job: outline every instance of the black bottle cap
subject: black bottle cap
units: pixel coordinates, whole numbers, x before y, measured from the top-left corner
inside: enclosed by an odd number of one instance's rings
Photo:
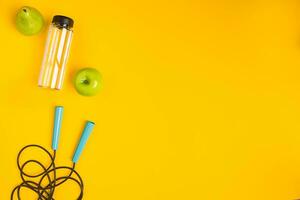
[[[54,23],[62,27],[67,28],[72,28],[74,24],[74,23],[73,19],[70,18],[65,16],[59,15],[55,15],[53,18],[52,23]]]

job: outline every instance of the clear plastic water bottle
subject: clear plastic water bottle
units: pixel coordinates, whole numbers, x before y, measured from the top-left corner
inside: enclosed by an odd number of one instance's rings
[[[54,89],[60,90],[62,88],[66,69],[66,65],[68,60],[70,48],[72,40],[73,32],[73,27],[74,21],[70,18],[65,16],[57,15],[54,16],[51,24],[50,25],[46,43],[40,74],[38,84],[41,87],[49,88]]]

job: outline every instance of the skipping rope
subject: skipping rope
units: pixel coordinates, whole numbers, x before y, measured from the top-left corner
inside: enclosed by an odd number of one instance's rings
[[[82,179],[79,173],[75,169],[77,163],[87,141],[96,123],[89,121],[87,121],[79,142],[72,159],[72,166],[57,166],[55,162],[57,151],[62,121],[63,111],[63,107],[58,105],[55,109],[55,116],[53,133],[52,144],[52,151],[50,152],[45,148],[39,145],[34,144],[28,145],[22,148],[19,152],[17,156],[17,164],[20,174],[21,179],[21,183],[14,188],[11,194],[11,200],[17,199],[20,200],[22,199],[21,194],[23,189],[29,190],[33,192],[37,195],[37,200],[55,200],[55,192],[57,188],[67,182],[72,182],[76,184],[79,189],[79,193],[76,200],[82,200],[84,192],[84,184]],[[37,150],[43,153],[51,161],[47,165],[35,159],[30,159],[22,162],[22,155],[29,151]],[[33,165],[37,166],[37,167],[42,170],[38,173],[33,174],[27,172],[26,168]]]

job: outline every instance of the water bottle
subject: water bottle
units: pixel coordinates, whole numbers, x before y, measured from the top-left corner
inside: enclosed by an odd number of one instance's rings
[[[50,25],[46,42],[44,53],[38,84],[41,87],[60,90],[63,85],[64,77],[66,70],[66,65],[68,60],[70,48],[72,40],[73,32],[73,27],[74,21],[70,18],[65,16],[58,15],[54,16],[51,24]]]

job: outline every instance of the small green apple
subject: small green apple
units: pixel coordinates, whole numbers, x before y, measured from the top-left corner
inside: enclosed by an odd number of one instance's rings
[[[23,6],[17,13],[16,18],[16,26],[19,32],[20,32],[23,34],[28,36],[37,34],[43,29],[44,25],[44,19],[40,12],[36,9],[32,7],[27,6]]]
[[[84,96],[93,96],[97,94],[98,93],[102,86],[102,77],[100,73],[96,69],[92,68],[85,68],[80,70],[79,70],[75,76],[74,82],[74,86],[78,93]]]

